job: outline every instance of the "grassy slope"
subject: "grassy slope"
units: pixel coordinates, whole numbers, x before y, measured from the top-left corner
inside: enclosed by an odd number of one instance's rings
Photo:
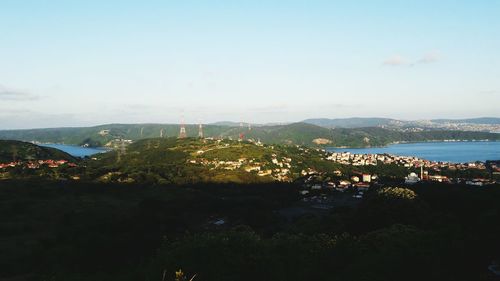
[[[209,160],[234,160],[246,155],[247,157],[258,155],[262,156],[263,150],[255,149],[257,146],[249,144],[241,144],[238,148],[234,144],[238,142],[233,141],[230,148],[221,147],[214,141],[205,142],[192,138],[185,139],[167,138],[156,138],[137,141],[128,147],[125,154],[119,155],[119,151],[115,151],[97,156],[98,160],[88,162],[92,172],[91,178],[107,179],[101,176],[118,171],[119,173],[111,176],[109,181],[118,181],[128,179],[141,182],[143,181],[155,183],[178,183],[209,182],[257,182],[270,179],[265,179],[241,170],[234,171],[224,170],[211,170],[207,167],[186,163],[190,159],[197,159],[196,152],[201,149],[209,151],[202,157]]]
[[[203,182],[218,182],[251,183],[275,181],[271,176],[258,176],[256,172],[248,172],[244,169],[258,165],[263,170],[274,170],[281,167],[272,163],[272,159],[276,158],[281,161],[286,158],[292,158],[289,176],[293,179],[299,177],[302,170],[309,167],[329,171],[339,166],[334,163],[322,159],[322,152],[312,149],[302,150],[294,146],[258,146],[251,143],[226,140],[220,141],[212,140],[165,138],[157,138],[137,141],[128,147],[125,154],[117,151],[96,155],[97,160],[88,160],[88,178],[92,180],[117,182],[121,181],[132,182],[168,183],[181,184]],[[232,170],[226,168],[228,164],[220,164],[219,161],[226,161],[237,162],[240,158],[242,162],[241,166]],[[192,159],[196,163],[191,163]]]

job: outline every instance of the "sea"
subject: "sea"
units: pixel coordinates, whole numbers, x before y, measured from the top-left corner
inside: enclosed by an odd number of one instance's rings
[[[404,156],[415,156],[422,159],[445,162],[462,163],[491,160],[500,160],[500,141],[465,141],[463,142],[434,142],[406,143],[392,144],[385,147],[355,148],[340,148],[330,147],[326,149],[331,152],[349,152],[357,154],[390,154]]]
[[[55,148],[65,152],[73,156],[77,157],[81,157],[90,156],[95,154],[108,152],[111,149],[105,148],[99,148],[83,147],[74,145],[54,144],[40,144],[40,146]]]
[[[436,142],[406,143],[394,144],[383,147],[359,148],[342,148],[330,147],[326,149],[331,152],[349,152],[359,154],[389,154],[405,156],[415,156],[423,159],[435,161],[461,163],[491,160],[500,160],[500,142],[496,141],[479,141],[471,142]],[[64,151],[73,156],[80,157],[90,156],[99,153],[103,153],[110,150],[106,148],[96,148],[82,147],[73,145],[53,144],[42,144],[42,146],[51,147]]]

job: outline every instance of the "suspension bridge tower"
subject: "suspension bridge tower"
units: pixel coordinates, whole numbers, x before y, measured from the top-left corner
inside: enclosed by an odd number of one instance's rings
[[[180,126],[179,138],[186,138],[187,136],[185,125],[183,118],[182,118]]]

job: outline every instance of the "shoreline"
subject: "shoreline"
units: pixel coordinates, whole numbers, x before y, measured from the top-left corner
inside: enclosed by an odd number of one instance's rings
[[[407,144],[428,143],[464,143],[471,142],[469,143],[486,142],[500,142],[500,140],[429,140],[427,141],[400,141],[392,142],[388,144],[379,146],[324,146],[325,148],[340,149],[359,149],[380,148],[387,148],[392,145],[403,144]]]
[[[107,151],[112,150],[111,148],[103,147],[86,146],[82,146],[73,144],[55,143],[37,143],[37,145],[48,147],[57,146],[64,146],[77,148],[86,149],[100,150]]]
[[[89,147],[74,145],[63,144],[51,143],[46,143],[44,144],[37,144],[42,147],[46,147],[60,150],[61,151],[65,152],[74,157],[77,157],[84,158],[84,157],[103,153],[107,153],[111,151],[112,151],[112,149],[103,147]]]
[[[418,158],[436,162],[463,163],[494,161],[500,160],[500,141],[479,141],[437,141],[415,142],[406,142],[392,143],[391,145],[380,147],[367,147],[351,148],[326,147],[325,150],[331,153],[346,153],[363,155],[370,154],[384,154],[400,156],[413,156]],[[454,145],[450,143],[455,143]]]

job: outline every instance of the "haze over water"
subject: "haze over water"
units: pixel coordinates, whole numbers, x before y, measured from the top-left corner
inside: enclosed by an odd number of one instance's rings
[[[41,146],[49,147],[58,149],[76,157],[83,157],[106,152],[110,150],[103,148],[99,148],[83,147],[74,145],[54,144],[41,144]]]
[[[326,150],[333,152],[342,152],[346,151],[358,154],[385,154],[383,153],[405,156],[415,156],[426,160],[461,163],[468,162],[492,160],[500,160],[500,142],[426,142],[424,143],[414,143],[396,144],[385,147],[361,148],[329,148]]]

